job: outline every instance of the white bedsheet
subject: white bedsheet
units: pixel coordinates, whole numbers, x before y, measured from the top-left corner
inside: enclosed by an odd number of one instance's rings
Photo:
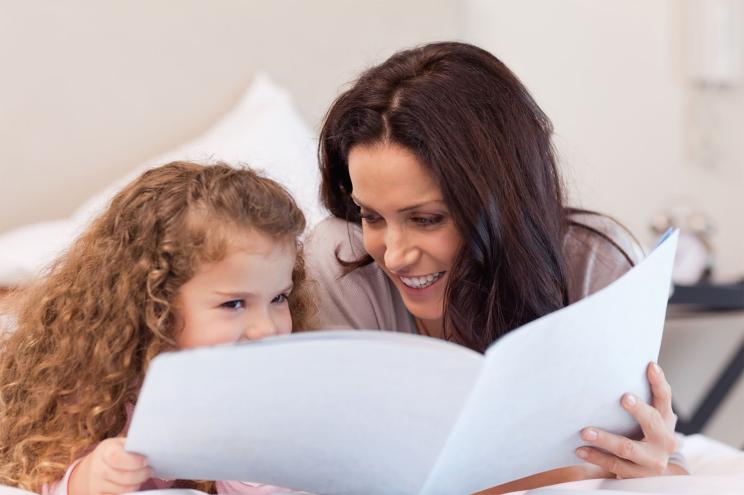
[[[650,478],[619,480],[591,480],[569,483],[523,492],[513,492],[514,494],[537,495],[563,495],[595,493],[603,495],[623,495],[634,494],[657,495],[677,494],[686,495],[724,495],[744,493],[744,474],[734,475],[704,476],[700,475],[655,477]]]

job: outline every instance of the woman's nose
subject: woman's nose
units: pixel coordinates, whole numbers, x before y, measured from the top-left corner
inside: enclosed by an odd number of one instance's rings
[[[404,232],[397,230],[389,229],[385,236],[385,249],[384,260],[387,269],[391,271],[401,273],[406,271],[418,258],[418,249],[410,243],[410,239]]]

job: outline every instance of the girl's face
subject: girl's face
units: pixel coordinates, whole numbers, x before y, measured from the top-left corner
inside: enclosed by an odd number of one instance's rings
[[[364,246],[366,250],[385,272],[399,291],[408,310],[429,329],[427,322],[440,327],[444,305],[444,292],[452,265],[461,245],[461,239],[437,184],[415,155],[405,148],[395,144],[382,143],[369,146],[358,145],[351,148],[348,161],[353,190],[352,198],[361,207]]]
[[[237,247],[233,249],[219,262],[203,264],[193,277],[180,288],[176,301],[177,320],[182,329],[176,338],[179,348],[184,349],[201,346],[252,340],[274,335],[291,333],[292,323],[287,298],[292,289],[292,274],[296,253],[295,247],[289,243],[276,241],[265,235],[255,231],[248,231],[242,235]]]

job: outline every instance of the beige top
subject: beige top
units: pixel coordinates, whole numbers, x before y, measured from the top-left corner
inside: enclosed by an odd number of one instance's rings
[[[340,246],[340,258],[346,260],[357,260],[364,254],[360,227],[336,218],[329,218],[317,225],[306,241],[305,248],[309,277],[317,282],[316,290],[319,328],[330,329],[350,328],[357,329],[380,329],[415,333],[414,323],[396,288],[375,262],[341,277],[342,269],[335,256],[336,249]],[[641,249],[624,228],[616,222],[606,217],[592,214],[575,215],[574,220],[606,234],[616,245],[589,229],[578,226],[570,227],[563,246],[569,269],[569,302],[574,302],[608,285],[631,268],[630,262],[619,245],[635,264],[644,256]]]

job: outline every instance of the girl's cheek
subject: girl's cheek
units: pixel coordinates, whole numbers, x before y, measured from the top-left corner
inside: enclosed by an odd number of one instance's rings
[[[282,329],[280,329],[279,333],[282,334],[288,334],[292,332],[293,330],[293,326],[292,321],[291,314],[288,308],[287,308],[284,325],[282,325]]]

